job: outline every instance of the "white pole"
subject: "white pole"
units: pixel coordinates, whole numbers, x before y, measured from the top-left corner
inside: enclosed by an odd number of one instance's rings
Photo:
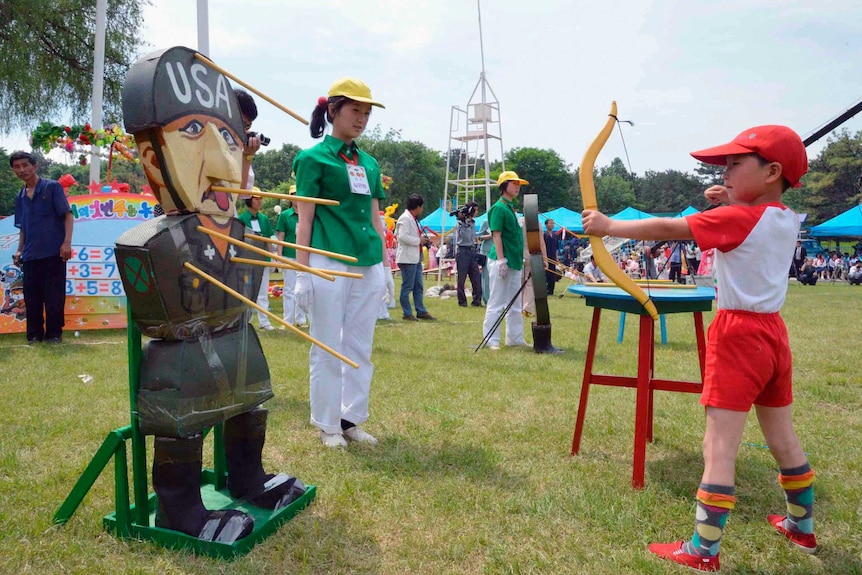
[[[104,79],[105,40],[106,30],[106,0],[96,0],[96,24],[94,44],[94,60],[92,90],[91,100],[92,104],[92,112],[91,125],[94,131],[102,128],[102,114]],[[101,179],[100,171],[101,165],[101,160],[98,146],[92,145],[90,161],[90,181],[99,183]]]
[[[209,45],[208,12],[208,0],[197,0],[197,22],[198,44],[198,52],[208,57],[210,52]]]

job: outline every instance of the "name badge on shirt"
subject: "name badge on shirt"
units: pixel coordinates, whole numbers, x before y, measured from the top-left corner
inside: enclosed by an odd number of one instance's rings
[[[259,233],[261,232],[261,228],[260,223],[259,221],[255,219],[256,220],[251,220],[251,226],[252,230]]]
[[[366,172],[363,166],[347,164],[346,167],[351,190],[352,193],[362,195],[371,195],[370,187],[366,176]]]

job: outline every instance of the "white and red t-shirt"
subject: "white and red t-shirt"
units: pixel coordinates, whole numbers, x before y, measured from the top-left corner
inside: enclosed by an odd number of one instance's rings
[[[798,217],[792,210],[778,202],[753,206],[733,205],[687,216],[686,220],[699,247],[704,251],[715,247],[715,271],[717,282],[717,305],[719,309],[742,310],[760,313],[775,313],[782,307],[786,296],[788,271],[793,259],[799,227]]]

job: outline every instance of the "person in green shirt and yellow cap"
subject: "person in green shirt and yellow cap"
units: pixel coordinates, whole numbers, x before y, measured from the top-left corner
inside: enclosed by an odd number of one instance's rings
[[[489,210],[487,219],[492,236],[493,244],[488,255],[489,285],[490,289],[483,326],[483,335],[490,350],[500,350],[500,324],[491,332],[491,328],[495,325],[509,302],[513,302],[505,316],[507,346],[527,346],[524,338],[521,297],[516,297],[521,288],[521,271],[523,267],[524,235],[517,218],[514,202],[520,192],[520,186],[529,184],[513,171],[504,171],[498,178],[497,182],[502,196]]]
[[[262,197],[258,196],[253,196],[243,200],[247,208],[236,217],[246,226],[249,233],[269,239],[274,235],[272,225],[268,216],[261,211]],[[270,267],[263,267],[263,274],[256,303],[264,309],[269,310],[269,285]],[[273,331],[274,329],[267,315],[258,310],[259,328],[265,331]],[[260,241],[248,240],[257,247],[272,251],[272,244]],[[261,192],[255,186],[252,191]]]
[[[302,327],[308,324],[305,312],[295,304],[295,297],[294,293],[296,281],[296,270],[282,269],[283,287],[282,297],[283,301],[283,319],[288,323]],[[296,244],[296,228],[298,220],[298,216],[290,201],[287,206],[279,215],[276,224],[277,240]],[[296,262],[296,249],[287,247],[282,247],[282,255]],[[293,184],[289,190],[289,194],[295,194],[296,188]]]
[[[332,125],[332,132],[317,145],[298,154],[294,161],[297,195],[337,200],[338,206],[298,203],[297,244],[353,256],[358,261],[351,263],[297,250],[297,261],[311,267],[362,273],[363,279],[339,278],[332,282],[304,272],[297,273],[295,292],[297,305],[309,314],[311,336],[335,349],[360,365],[356,370],[313,344],[310,354],[310,395],[311,423],[319,428],[323,444],[328,447],[346,447],[347,440],[374,445],[378,441],[359,426],[368,419],[369,392],[373,369],[371,355],[375,325],[381,299],[394,298],[394,283],[385,251],[384,230],[379,214],[381,200],[385,199],[380,168],[374,158],[357,147],[355,141],[366,128],[373,106],[384,107],[372,98],[370,88],[360,80],[344,78],[332,84],[327,97],[320,97],[312,114],[311,135],[315,138],[323,137],[327,122]]]

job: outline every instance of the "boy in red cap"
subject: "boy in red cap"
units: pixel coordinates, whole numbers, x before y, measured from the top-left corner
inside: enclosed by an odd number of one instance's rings
[[[787,290],[787,271],[792,263],[799,224],[796,214],[780,202],[784,190],[798,186],[808,167],[806,150],[798,134],[784,126],[758,126],[740,133],[731,143],[691,153],[697,160],[714,165],[725,165],[724,186],[714,185],[703,193],[710,202],[727,206],[682,218],[614,221],[597,211],[583,211],[583,229],[590,235],[637,238],[647,240],[694,239],[702,250],[715,248],[718,312],[709,328],[704,384],[700,403],[705,404],[706,428],[703,449],[705,467],[698,493],[694,534],[689,541],[650,545],[648,550],[663,558],[703,571],[719,572],[719,544],[729,512],[735,505],[735,461],[748,412],[754,404],[762,432],[780,470],[778,480],[786,495],[787,515],[769,515],[767,521],[779,533],[809,554],[818,549],[813,529],[813,473],[792,426],[791,352],[785,325],[779,314]]]

